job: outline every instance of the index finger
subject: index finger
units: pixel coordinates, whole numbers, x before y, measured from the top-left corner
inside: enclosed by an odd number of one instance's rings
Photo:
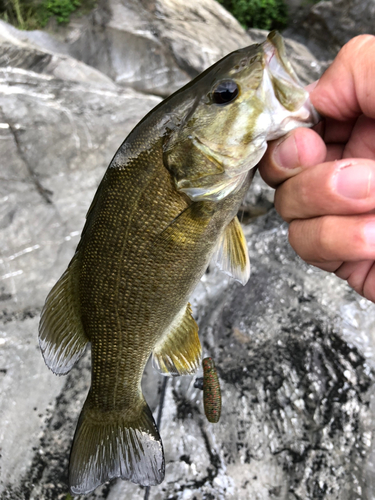
[[[362,114],[375,119],[375,87],[373,83],[375,76],[375,37],[371,35],[361,35],[354,38],[344,45],[331,65],[322,76],[310,94],[311,102],[321,115],[341,121],[350,121]]]

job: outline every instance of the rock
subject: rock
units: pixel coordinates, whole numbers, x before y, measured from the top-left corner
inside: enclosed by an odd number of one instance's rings
[[[252,279],[244,288],[213,268],[205,276],[192,298],[195,316],[199,320],[204,353],[214,357],[221,381],[223,408],[220,424],[209,424],[204,415],[201,390],[194,388],[194,376],[174,379],[167,382],[160,426],[166,457],[166,479],[161,485],[151,488],[149,499],[155,500],[173,498],[177,500],[210,498],[216,500],[257,498],[263,500],[301,498],[308,500],[359,500],[373,496],[371,450],[374,398],[373,379],[374,339],[367,338],[366,349],[360,338],[375,321],[375,306],[362,299],[337,278],[318,271],[313,271],[296,256],[287,243],[287,227],[272,211],[244,229],[251,243]],[[66,378],[66,382],[50,413],[32,462],[17,488],[8,485],[6,498],[20,500],[32,492],[31,498],[46,499],[64,498],[67,490],[67,459],[76,421],[89,385],[90,361],[88,353]],[[117,500],[146,498],[145,489],[131,483],[119,480],[99,488],[86,498]],[[145,394],[156,416],[160,410],[157,405],[162,383],[149,366],[143,386]]]
[[[334,276],[313,270],[297,258],[287,243],[287,229],[272,209],[272,189],[265,190],[258,180],[243,206],[252,264],[252,276],[246,288],[210,267],[191,298],[205,353],[214,357],[222,384],[223,410],[220,424],[209,425],[204,416],[201,392],[194,387],[195,376],[167,381],[147,366],[142,387],[156,418],[161,417],[160,428],[166,452],[166,481],[149,491],[131,483],[119,480],[100,487],[86,499],[132,500],[245,499],[358,500],[375,496],[375,485],[372,478],[374,398],[373,393],[374,342],[375,306],[357,295]],[[3,162],[0,187],[0,294],[1,308],[0,349],[0,500],[67,500],[68,455],[77,419],[91,380],[89,351],[66,377],[55,377],[44,364],[37,343],[38,317],[46,295],[73,256],[91,199],[109,161],[129,131],[161,99],[121,87],[104,75],[90,78],[89,67],[82,63],[80,77],[74,77],[75,61],[48,37],[16,33],[0,24],[0,89],[0,152]],[[172,3],[144,2],[142,7],[156,22],[173,24],[183,39],[187,13],[169,14]],[[202,50],[201,63],[197,48],[183,69],[174,61],[172,74],[185,76],[200,64],[209,64],[210,51]],[[198,6],[189,2],[190,21],[209,4],[205,2]],[[64,60],[67,70],[60,74],[50,67],[52,60],[59,66]],[[313,68],[302,54],[298,72]],[[102,26],[104,34],[111,24],[109,16]],[[227,31],[221,40],[234,40]],[[253,209],[264,215],[255,219]],[[121,10],[125,4],[112,2]],[[9,50],[9,63],[3,54]],[[262,34],[251,33],[252,40]],[[311,72],[301,78],[312,79]]]
[[[9,24],[1,20],[0,21],[0,40],[2,43],[6,42],[18,45],[24,46],[29,44],[40,49],[54,53],[69,55],[66,44],[61,42],[46,32],[41,30],[25,31],[27,30],[20,30]]]
[[[88,17],[77,19],[66,29],[60,27],[60,40],[66,42],[65,49],[74,57],[98,69],[119,84],[129,85],[138,90],[164,96],[168,95],[180,87],[226,54],[240,47],[248,45],[252,42],[237,21],[219,4],[214,0],[203,0],[198,3],[183,2],[182,0],[112,0],[99,2],[99,7]]]
[[[0,20],[0,67],[6,67],[19,68],[49,75],[64,80],[86,83],[90,83],[90,87],[94,85],[114,89],[115,85],[109,78],[97,70],[67,55],[59,53],[62,44],[59,44],[45,33],[36,31],[31,33],[38,36],[32,37]]]
[[[127,134],[142,117],[147,112],[161,100],[157,97],[141,95],[130,89],[104,88],[63,81],[49,76],[15,68],[0,68],[0,111],[1,157],[7,159],[2,168],[0,188],[0,221],[1,243],[0,276],[1,322],[0,341],[0,384],[1,450],[0,494],[12,491],[15,484],[19,484],[31,465],[47,420],[65,382],[48,371],[41,358],[37,340],[39,314],[47,293],[64,269],[73,254],[93,194],[112,156]]]
[[[194,388],[193,379],[175,379],[168,385],[161,429],[169,462],[167,469],[169,476],[166,483],[152,489],[150,498],[201,499],[307,499],[364,499],[373,496],[371,443],[374,396],[373,379],[374,339],[365,334],[373,329],[375,306],[361,298],[334,276],[310,268],[294,254],[287,242],[287,225],[272,211],[245,228],[251,252],[252,278],[245,288],[214,270],[205,275],[193,298],[195,313],[199,320],[205,355],[213,356],[221,381],[223,404],[221,420],[217,425],[209,425],[204,416],[201,392]],[[131,485],[121,486],[120,481],[109,499],[142,498],[140,491]],[[367,340],[365,349],[361,336]]]
[[[362,34],[375,34],[375,30],[373,21],[375,14],[375,3],[371,0],[323,0],[308,7],[304,6],[296,15],[290,28],[285,31],[285,36],[290,36],[300,41],[305,44],[322,60],[328,60],[333,58],[342,46],[355,36]]]

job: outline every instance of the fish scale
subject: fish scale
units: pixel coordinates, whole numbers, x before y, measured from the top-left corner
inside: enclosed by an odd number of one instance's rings
[[[263,44],[250,46],[228,55],[157,106],[130,133],[113,158],[91,204],[76,252],[67,269],[48,295],[41,315],[39,341],[46,365],[58,375],[67,374],[91,342],[92,376],[91,387],[79,418],[70,455],[69,476],[70,491],[74,494],[87,494],[106,481],[119,477],[146,486],[158,484],[163,480],[165,472],[162,442],[151,412],[142,394],[141,379],[148,358],[152,355],[154,367],[164,375],[175,376],[191,374],[200,366],[201,350],[197,325],[191,313],[189,297],[212,259],[225,272],[244,284],[249,280],[250,266],[246,241],[236,215],[254,174],[256,165],[266,150],[268,140],[279,137],[297,126],[312,126],[317,120],[317,115],[285,56],[282,38],[273,31]]]

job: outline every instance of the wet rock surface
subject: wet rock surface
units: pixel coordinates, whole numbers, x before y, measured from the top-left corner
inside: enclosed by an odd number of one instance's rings
[[[297,258],[287,243],[287,228],[273,210],[273,192],[256,178],[239,214],[244,223],[251,256],[252,276],[245,288],[211,267],[191,297],[205,355],[213,356],[221,381],[223,408],[219,424],[209,424],[204,415],[201,391],[194,387],[195,377],[166,380],[147,367],[143,382],[144,394],[160,425],[166,456],[166,481],[149,490],[121,480],[104,485],[85,498],[117,500],[217,500],[222,499],[349,500],[370,499],[375,493],[373,476],[374,450],[374,346],[375,306],[358,296],[336,277],[311,269]],[[119,86],[111,73],[105,75],[72,57],[65,42],[37,32],[30,34],[17,33],[0,22],[0,156],[3,160],[0,187],[0,500],[68,500],[67,469],[71,440],[90,382],[90,351],[86,354],[66,377],[55,377],[44,364],[37,343],[38,317],[46,296],[67,265],[78,242],[87,209],[109,161],[129,131],[161,98]],[[195,23],[192,17],[210,8],[207,2],[177,8],[175,2],[142,2],[143,8],[164,23],[169,22],[182,37],[173,36],[175,53],[184,61],[192,44],[180,23]],[[169,71],[183,80],[224,54],[203,49],[200,61],[197,57],[205,22],[201,13],[201,34],[189,63],[177,64],[175,55]],[[305,83],[317,78],[325,66],[307,51],[291,42],[297,72]],[[240,46],[263,39],[265,34],[256,29],[243,36],[228,16],[227,38]],[[169,42],[159,39],[166,52],[173,54]],[[125,2],[112,2],[109,7],[124,8]]]

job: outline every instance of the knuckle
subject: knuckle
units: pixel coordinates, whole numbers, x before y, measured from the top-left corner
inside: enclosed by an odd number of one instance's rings
[[[365,45],[369,44],[373,46],[375,46],[375,36],[370,34],[362,34],[355,37],[354,37],[345,44],[343,48],[343,51],[349,51],[356,50],[362,47],[364,43]]]
[[[354,273],[354,274],[348,277],[347,281],[350,287],[359,294],[359,295],[364,296],[364,284],[362,280]]]
[[[302,207],[310,207],[311,205],[311,194],[313,191],[311,188],[311,184],[306,182],[307,181],[303,182],[300,181],[298,187],[298,188],[297,192],[299,205]],[[300,180],[301,180],[302,175],[301,177],[300,175]]]
[[[336,250],[336,242],[333,236],[335,234],[333,230],[334,226],[334,218],[327,216],[322,216],[317,220],[315,234],[316,232],[315,241],[315,248],[316,256],[319,262],[324,262],[332,260],[337,260]]]
[[[331,260],[332,246],[332,240],[330,236],[329,225],[329,221],[324,217],[313,219],[295,220],[290,223],[289,230],[289,242],[292,247],[300,256],[304,260],[309,262],[322,263]]]
[[[281,193],[281,188],[277,188],[275,192],[274,199],[274,205],[277,212],[283,219],[283,220],[288,221],[287,212],[285,205],[283,202],[282,191]]]
[[[294,220],[289,224],[288,239],[290,244],[297,254],[301,256],[302,258],[306,260],[304,255],[303,248],[301,248],[301,241],[303,241],[303,238],[301,238],[301,226],[303,225],[303,221],[299,220]],[[303,232],[303,227],[302,229],[302,234]]]
[[[289,241],[292,247],[305,261],[317,263],[324,263],[335,259],[335,242],[332,236],[332,218],[328,216],[324,216],[311,219],[292,221],[289,227]]]
[[[294,219],[305,218],[309,214],[310,200],[310,194],[307,186],[300,182],[300,176],[295,176],[283,182],[276,190],[275,193],[274,202],[275,208],[278,213],[286,222],[290,222]]]
[[[357,61],[363,61],[364,53],[367,60],[369,57],[369,51],[375,51],[375,36],[368,34],[363,34],[357,36],[353,38],[344,45],[338,54],[338,58],[344,61],[353,61],[353,65],[357,63]]]

